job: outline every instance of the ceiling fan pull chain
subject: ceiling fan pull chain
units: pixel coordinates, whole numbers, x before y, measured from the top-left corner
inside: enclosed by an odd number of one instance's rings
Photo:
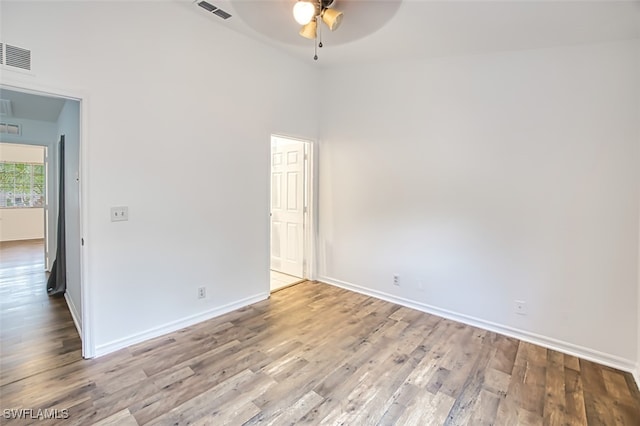
[[[319,27],[318,25],[319,41],[320,39],[318,46],[320,48],[324,47],[323,46],[322,39],[322,25],[320,25]]]
[[[317,45],[314,41],[314,60],[318,61],[317,49]]]

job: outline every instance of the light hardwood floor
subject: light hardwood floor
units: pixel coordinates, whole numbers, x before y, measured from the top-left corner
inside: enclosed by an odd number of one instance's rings
[[[300,282],[305,280],[304,279],[297,277],[285,274],[274,270],[270,270],[270,291],[276,291]]]
[[[1,334],[2,380],[0,388],[1,409],[68,409],[69,419],[62,421],[14,421],[0,418],[3,424],[109,424],[118,425],[221,424],[434,425],[640,425],[640,394],[629,374],[530,344],[319,283],[306,282],[275,293],[267,300],[197,325],[94,360],[80,360],[80,342],[61,299],[43,299],[39,289],[27,289],[26,280],[43,287],[43,274],[36,271],[21,275],[17,270],[31,271],[15,252],[16,247],[2,246],[2,323]],[[13,261],[16,271],[7,273]]]
[[[39,373],[82,359],[80,340],[64,299],[60,297],[52,298],[48,297],[46,289],[46,275],[44,271],[44,240],[30,240],[26,241],[0,243],[0,386]],[[5,399],[4,388],[0,389],[3,404],[0,408],[5,408]]]

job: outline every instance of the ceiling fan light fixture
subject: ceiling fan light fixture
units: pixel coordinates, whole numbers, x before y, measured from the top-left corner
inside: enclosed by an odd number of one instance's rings
[[[332,9],[324,9],[322,13],[322,20],[329,28],[332,31],[336,30],[339,27],[343,17],[343,13],[339,11]]]
[[[314,50],[315,48],[314,60],[318,60],[317,49],[323,47],[321,29],[317,27],[323,21],[332,32],[340,26],[344,14],[341,11],[330,9],[335,0],[297,0],[293,7],[293,14],[295,19],[302,27],[300,30],[299,35],[303,37],[314,41]]]
[[[316,15],[316,4],[309,1],[304,0],[300,0],[295,3],[293,10],[293,15],[295,20],[301,25],[308,25],[313,19]]]
[[[317,34],[317,21],[314,19],[302,27],[299,34],[303,37],[307,38],[308,39],[315,39]]]

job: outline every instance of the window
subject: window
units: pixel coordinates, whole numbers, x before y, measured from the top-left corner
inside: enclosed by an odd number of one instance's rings
[[[43,164],[4,162],[0,162],[0,208],[18,208],[43,207],[44,203],[45,169]]]

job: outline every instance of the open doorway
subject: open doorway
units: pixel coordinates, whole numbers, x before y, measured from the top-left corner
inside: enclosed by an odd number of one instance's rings
[[[17,213],[15,206],[29,202],[37,204],[30,208],[41,208],[41,225],[42,237],[39,241],[44,255],[42,261],[35,262],[33,258],[34,248],[33,244],[17,248],[3,242],[0,260],[3,271],[8,278],[2,281],[2,293],[13,298],[4,298],[0,306],[0,312],[3,322],[11,320],[14,326],[2,328],[3,339],[29,335],[35,340],[25,343],[42,349],[43,353],[51,362],[47,367],[70,358],[81,357],[85,351],[83,329],[83,293],[81,273],[80,172],[80,121],[81,100],[45,92],[2,85],[0,89],[2,112],[1,122],[7,126],[0,136],[0,141],[5,145],[13,148],[21,146],[41,149],[44,155],[43,168],[44,176],[38,176],[35,170],[32,176],[22,175],[16,178],[17,189],[0,194],[13,205],[2,210],[2,215]],[[57,255],[57,244],[60,239],[58,224],[58,211],[64,211],[67,273],[66,290],[62,297],[49,297],[47,293],[47,276],[43,270],[50,270]],[[15,376],[27,371],[16,363],[6,374]],[[61,167],[61,143],[62,135],[66,135],[66,150],[64,154],[64,167]],[[57,349],[57,356],[47,351],[60,347],[60,336],[65,336],[62,342],[65,350]],[[7,149],[3,149],[2,162],[6,165],[11,162],[6,157]],[[27,191],[23,186],[29,179],[34,188]],[[41,189],[38,184],[43,180],[46,193],[41,197]],[[39,266],[29,269],[20,265],[25,262]],[[64,181],[64,198],[60,197],[61,181]],[[58,330],[44,334],[33,330]],[[8,349],[3,347],[2,356],[9,356]],[[2,225],[3,231],[16,228]],[[65,203],[60,210],[60,203],[63,199]],[[9,176],[3,172],[3,178]]]
[[[310,168],[310,162],[311,142],[273,135],[271,139],[270,171],[271,177],[270,217],[270,291],[275,291],[308,279],[308,259],[310,255],[308,248],[310,240],[310,195],[312,190]]]

